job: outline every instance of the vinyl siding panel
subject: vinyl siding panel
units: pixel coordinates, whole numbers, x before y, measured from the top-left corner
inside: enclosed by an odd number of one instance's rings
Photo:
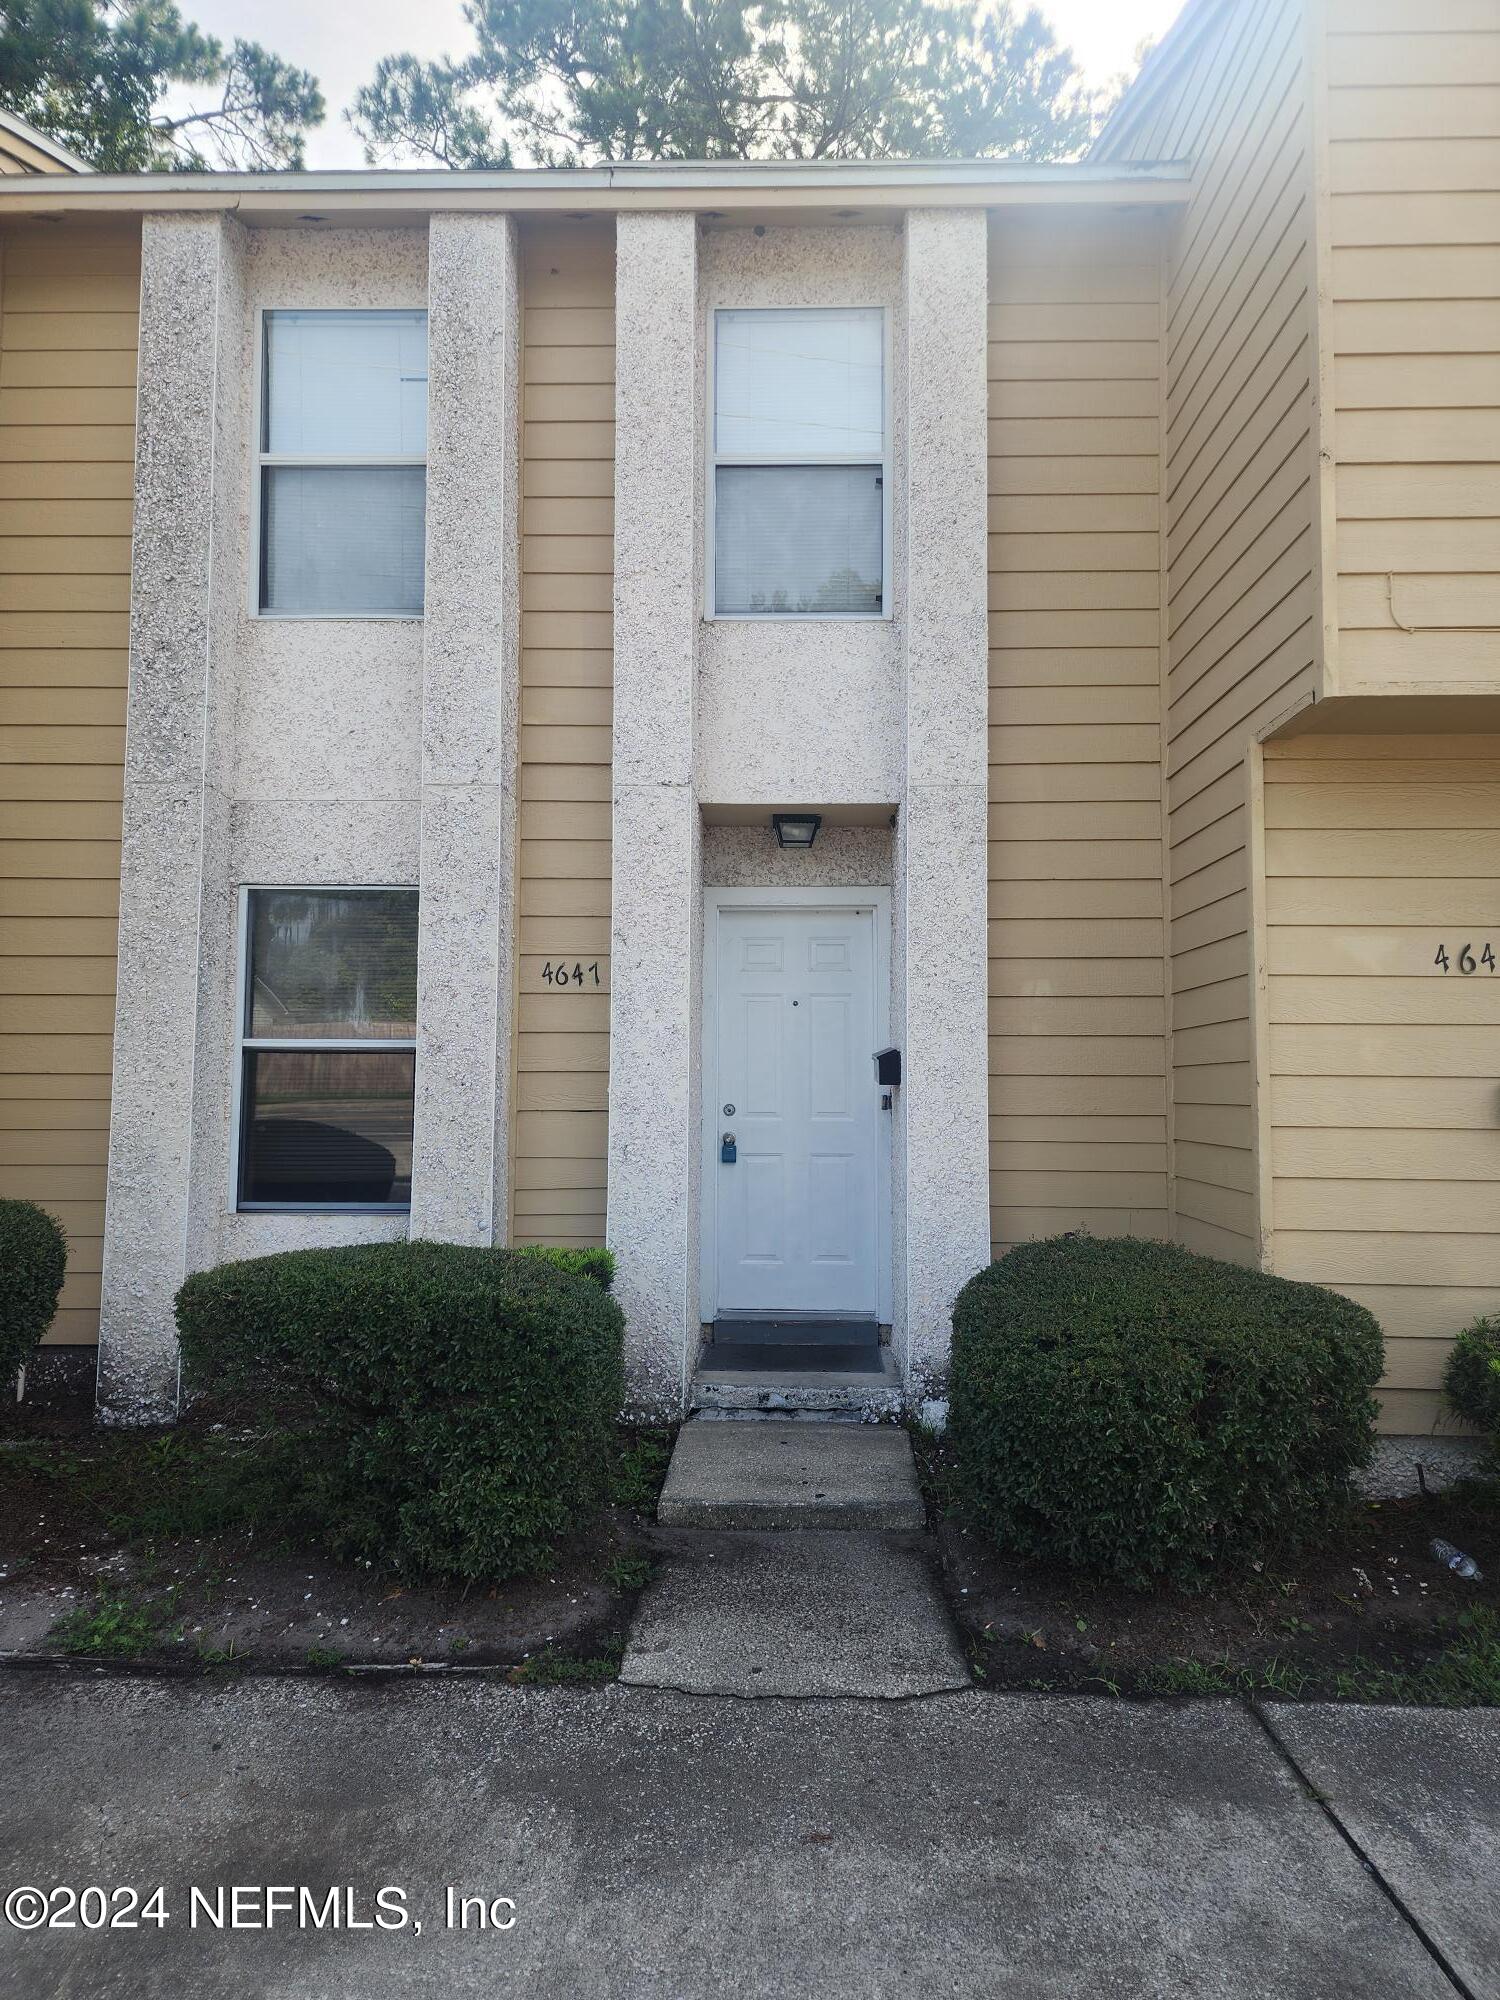
[[[1313,255],[1313,190],[1306,29],[1301,0],[1239,0],[1205,22],[1159,106],[1104,146],[1123,158],[1193,157],[1192,197],[1168,245],[1164,303],[1165,752],[1169,835],[1168,880],[1175,1235],[1195,1249],[1249,1263],[1261,1258],[1252,1115],[1250,820],[1245,771],[1248,746],[1272,720],[1314,693],[1320,654],[1314,432],[1316,378]]]
[[[1165,1234],[1167,1207],[1160,770],[1158,399],[1160,237],[1147,222],[1034,220],[1012,214],[993,220],[990,237],[990,1095],[992,1234],[997,1254],[1017,1241],[1080,1226],[1101,1234]]]
[[[1454,1331],[1477,1314],[1500,1309],[1500,1135],[1495,1116],[1500,977],[1482,958],[1486,941],[1500,960],[1500,915],[1494,899],[1495,856],[1500,847],[1500,738],[1318,738],[1268,744],[1265,753],[1266,945],[1273,1251],[1277,1269],[1342,1290],[1371,1306],[1388,1335],[1382,1423],[1390,1430],[1427,1430],[1441,1416],[1440,1370]],[[1458,951],[1467,943],[1477,970],[1463,974]],[[1435,960],[1440,944],[1451,962],[1447,974]]]
[[[611,781],[614,273],[612,229],[570,221],[523,230],[523,460],[521,701],[518,884],[519,929],[512,1241],[601,1244],[604,1235],[608,1050]]]
[[[17,227],[0,240],[0,1195],[35,1199],[57,1216],[70,1236],[67,1278],[49,1342],[93,1343],[97,1330],[113,1030],[129,570],[139,239],[134,229]]]
[[[1352,0],[1329,0],[1326,41],[1332,368],[1339,623],[1336,691],[1342,694],[1493,692],[1500,688],[1500,115],[1500,13],[1492,6],[1355,5]]]

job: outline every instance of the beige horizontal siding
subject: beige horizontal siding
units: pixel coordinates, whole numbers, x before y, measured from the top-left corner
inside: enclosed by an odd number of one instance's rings
[[[1302,0],[1236,0],[1205,19],[1178,77],[1162,86],[1150,118],[1123,136],[1127,157],[1193,157],[1195,164],[1190,203],[1172,233],[1167,262],[1164,317],[1165,745],[1168,803],[1174,1234],[1194,1249],[1251,1262],[1261,1253],[1251,1100],[1249,820],[1244,767],[1248,745],[1265,725],[1312,690],[1317,662],[1313,477],[1312,178]]]
[[[604,1241],[608,1050],[611,781],[613,442],[613,237],[609,228],[576,222],[529,227],[523,234],[524,384],[518,983],[512,1241],[587,1244]],[[557,981],[559,965],[585,981]]]
[[[1276,1269],[1348,1292],[1376,1312],[1388,1337],[1382,1423],[1389,1429],[1427,1430],[1441,1414],[1440,1373],[1453,1333],[1476,1314],[1500,1309],[1500,1132],[1495,1117],[1500,977],[1481,957],[1486,942],[1500,961],[1500,908],[1493,893],[1500,840],[1500,739],[1308,738],[1267,745],[1265,765],[1266,926],[1273,1247]],[[1467,944],[1477,970],[1463,974],[1458,953]],[[1440,945],[1450,960],[1448,973],[1435,960]]]
[[[1326,46],[1332,368],[1339,624],[1336,692],[1349,694],[1495,691],[1500,688],[1500,161],[1500,9],[1483,1],[1426,5],[1330,0]]]
[[[0,1195],[37,1199],[62,1222],[69,1235],[69,1270],[50,1341],[96,1341],[113,1026],[129,574],[139,241],[136,231],[93,227],[33,231],[17,227],[0,240]]]
[[[1099,1234],[1164,1234],[1167,1226],[1160,774],[1158,400],[1159,241],[1153,225],[1035,220],[997,217],[990,232],[990,1091],[992,1235],[997,1253],[1020,1240],[1080,1226]]]

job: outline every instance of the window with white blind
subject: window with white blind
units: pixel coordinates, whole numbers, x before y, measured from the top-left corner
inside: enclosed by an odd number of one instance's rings
[[[292,616],[414,616],[423,610],[425,522],[427,380],[427,313],[416,310],[279,310],[263,313],[259,453],[257,609],[264,614]]]
[[[720,617],[879,617],[886,613],[885,568],[888,533],[888,438],[884,311],[878,308],[718,309],[713,318],[709,561],[711,614]]]

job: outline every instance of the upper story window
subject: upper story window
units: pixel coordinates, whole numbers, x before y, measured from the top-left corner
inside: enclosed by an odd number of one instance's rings
[[[881,616],[885,609],[888,443],[884,311],[879,308],[720,310],[714,314],[711,505],[711,607],[717,616]]]
[[[427,315],[424,310],[278,311],[263,314],[258,515],[258,608],[262,613],[313,616],[417,615],[423,609],[426,459]]]
[[[418,898],[416,890],[393,888],[252,888],[244,891],[243,989],[240,1010],[237,1199],[240,1208],[403,1208],[410,1204],[414,1098]]]

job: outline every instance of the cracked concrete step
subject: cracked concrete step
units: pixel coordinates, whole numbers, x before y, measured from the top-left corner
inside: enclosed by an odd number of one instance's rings
[[[753,1530],[809,1528],[919,1530],[925,1521],[907,1432],[896,1426],[768,1420],[751,1424],[689,1422],[680,1429],[658,1508],[658,1519],[669,1526]]]
[[[668,1553],[639,1606],[620,1673],[625,1684],[750,1698],[853,1696],[897,1699],[967,1687],[971,1681],[920,1535],[856,1531],[816,1533],[693,1532],[665,1537]]]

